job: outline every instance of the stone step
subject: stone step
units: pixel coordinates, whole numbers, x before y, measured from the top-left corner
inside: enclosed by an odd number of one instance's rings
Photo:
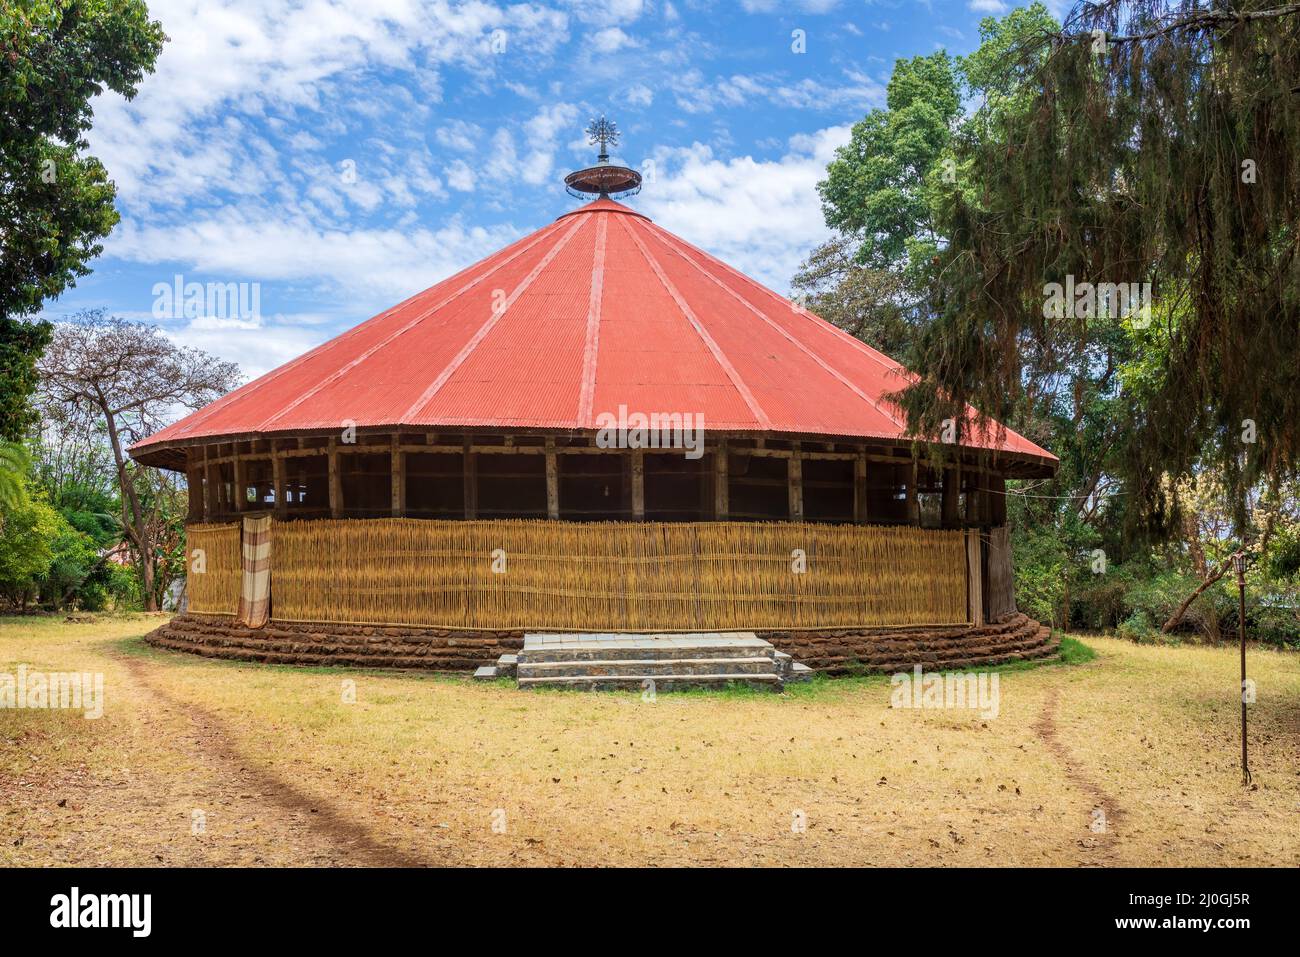
[[[494,666],[481,666],[474,671],[473,678],[480,680],[493,680],[501,676],[498,667]]]
[[[815,673],[814,669],[800,662],[792,662],[790,672],[783,677],[786,682],[798,682],[809,681]]]
[[[776,662],[764,655],[736,658],[670,658],[595,660],[523,661],[518,664],[518,678],[590,676],[649,676],[734,675],[738,676],[759,675],[781,675]]]
[[[784,682],[779,675],[694,674],[669,676],[643,675],[618,675],[535,677],[519,677],[518,688],[567,688],[577,690],[647,690],[651,681],[656,693],[695,688],[716,688],[736,684],[773,691],[780,691]]]
[[[750,632],[658,635],[538,634],[525,634],[524,647],[518,654],[519,665],[540,661],[601,661],[691,658],[722,658],[763,657],[771,661],[776,653],[773,645]]]

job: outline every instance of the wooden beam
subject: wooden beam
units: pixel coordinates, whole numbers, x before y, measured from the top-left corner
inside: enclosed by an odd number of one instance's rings
[[[273,455],[272,460],[275,506],[275,513],[278,518],[283,519],[287,516],[285,460],[279,453]]]
[[[790,521],[803,521],[803,503],[802,462],[798,443],[795,443],[793,453],[788,462],[789,512]]]
[[[405,517],[406,507],[405,454],[400,444],[400,436],[394,433],[392,440],[390,473],[391,477],[391,513],[393,517]]]
[[[210,463],[211,446],[204,446],[205,499],[205,521],[211,522],[215,521],[219,511],[217,480],[219,479],[219,467]]]
[[[868,519],[867,474],[867,462],[864,453],[854,457],[854,522],[858,524],[865,524]]]
[[[477,453],[472,451],[472,447],[467,439],[463,447],[464,455],[464,471],[463,490],[465,519],[470,520],[477,518]]]
[[[941,509],[941,523],[944,528],[957,528],[960,522],[959,507],[959,492],[961,477],[960,470],[953,465],[944,469],[943,474]]]
[[[191,523],[203,522],[204,518],[204,468],[197,456],[192,454],[188,456],[186,474],[188,498],[187,521]]]
[[[327,448],[330,510],[331,518],[342,518],[344,506],[337,439],[331,438]]]
[[[1006,481],[1004,477],[998,475],[994,475],[989,478],[990,524],[994,527],[1004,527],[1007,523],[1007,512]]]
[[[715,520],[726,522],[729,518],[729,451],[726,441],[722,440],[715,450],[714,463],[714,504]]]
[[[979,529],[971,528],[965,531],[966,540],[968,613],[972,624],[978,627],[985,624],[983,603],[982,560],[981,534]]]
[[[908,523],[913,526],[920,526],[919,479],[919,466],[917,460],[913,458],[910,468],[910,479],[907,485],[906,499],[907,517]]]
[[[237,453],[234,458],[234,508],[236,512],[245,512],[248,508],[247,483],[247,463],[245,457]]]
[[[640,448],[631,451],[631,499],[633,518],[638,521],[643,521],[645,517],[644,474],[644,452]]]
[[[559,520],[559,508],[558,463],[554,438],[548,436],[545,447],[546,486],[547,492],[547,509],[548,519]]]

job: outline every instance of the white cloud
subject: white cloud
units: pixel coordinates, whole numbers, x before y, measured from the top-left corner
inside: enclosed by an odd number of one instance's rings
[[[748,156],[724,160],[717,158],[710,147],[697,143],[685,148],[657,149],[654,154],[657,170],[655,182],[647,185],[637,205],[656,222],[781,292],[788,289],[790,279],[811,248],[829,238],[815,187],[837,147],[849,141],[849,126],[835,126],[790,138],[787,153],[776,161],[758,161]]]
[[[136,221],[123,223],[106,242],[106,253],[126,261],[159,266],[159,281],[171,281],[174,264],[217,281],[305,282],[334,299],[375,311],[429,286],[516,239],[521,232],[513,227],[469,228],[454,221],[434,231],[425,227],[339,230],[323,229],[304,218],[275,218],[274,214],[230,206],[171,225],[153,225]],[[263,297],[263,310],[275,308]]]
[[[596,51],[602,53],[612,53],[622,48],[636,45],[634,40],[619,27],[610,27],[599,31],[591,36],[591,43]]]
[[[790,0],[741,0],[741,6],[747,13],[772,13],[792,5],[800,11],[815,14],[825,13],[838,6],[838,0],[794,0],[793,4]]]
[[[1007,11],[1007,5],[1001,0],[969,0],[968,5],[969,9],[975,12],[1001,15]]]
[[[644,0],[561,0],[562,6],[569,10],[583,22],[601,25],[628,24],[639,18],[645,9]]]
[[[654,93],[648,86],[638,83],[629,88],[624,97],[625,101],[632,105],[647,107],[652,104],[654,97]]]
[[[845,70],[845,83],[830,85],[809,77],[792,82],[776,77],[760,75],[735,75],[728,77],[708,79],[696,68],[672,79],[677,106],[687,113],[707,113],[719,108],[741,107],[752,101],[762,100],[786,107],[804,109],[865,110],[884,102],[885,86],[859,71]]]

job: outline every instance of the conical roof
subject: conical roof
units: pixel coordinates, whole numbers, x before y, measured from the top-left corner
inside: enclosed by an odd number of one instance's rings
[[[257,379],[138,443],[131,452],[146,459],[161,448],[221,437],[246,437],[348,427],[460,428],[593,430],[601,412],[702,412],[706,430],[889,440],[903,438],[903,415],[881,397],[906,385],[908,375],[898,363],[614,200],[600,198]],[[972,435],[968,445],[999,449],[1024,462],[1053,467],[1056,457],[1009,429]]]

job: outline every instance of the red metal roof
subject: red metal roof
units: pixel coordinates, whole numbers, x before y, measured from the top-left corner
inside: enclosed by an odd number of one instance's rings
[[[331,428],[384,426],[591,430],[601,412],[702,412],[705,429],[891,440],[903,438],[903,414],[882,399],[910,378],[899,364],[619,203],[602,198],[563,215],[553,223],[223,397],[133,446],[135,454],[202,438]],[[1054,464],[1056,457],[1008,429],[969,438],[966,445],[994,448]]]

